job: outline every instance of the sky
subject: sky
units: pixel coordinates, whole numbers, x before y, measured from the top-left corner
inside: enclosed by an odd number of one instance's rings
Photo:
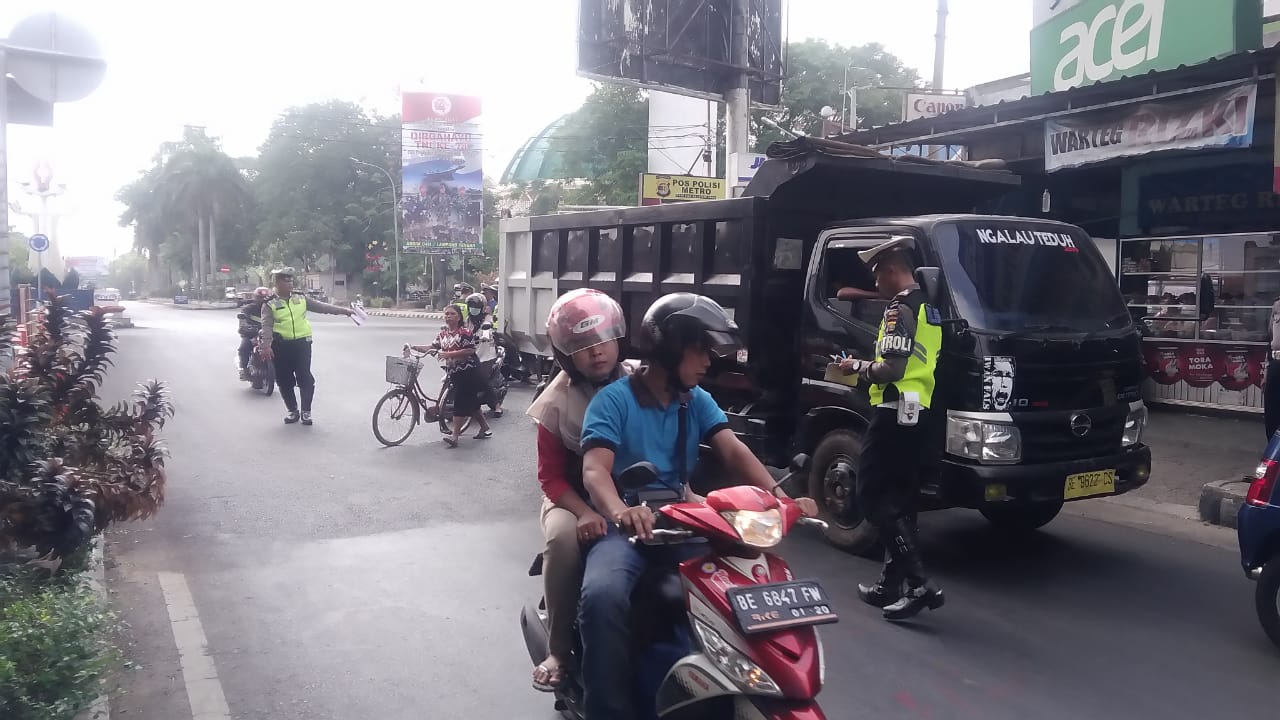
[[[478,94],[484,98],[486,172],[498,176],[520,145],[558,117],[575,109],[590,91],[591,82],[575,76],[577,0],[379,0],[330,5],[292,0],[222,0],[216,3],[181,0],[4,0],[0,5],[0,38],[25,15],[50,10],[61,12],[90,28],[100,43],[109,68],[102,84],[88,99],[57,106],[53,128],[8,127],[10,199],[32,206],[17,183],[29,179],[37,163],[49,162],[57,183],[67,184],[58,231],[63,255],[114,255],[132,247],[132,230],[117,226],[121,207],[112,197],[148,166],[160,143],[180,138],[184,124],[204,126],[232,156],[255,154],[276,118],[289,107],[335,98],[354,101],[384,113],[398,111],[400,88]],[[927,79],[932,75],[936,0],[789,0],[788,30],[791,40],[815,38],[845,45],[879,42]],[[944,86],[959,88],[1028,71],[1031,0],[950,0]],[[11,212],[10,223],[29,233],[29,219]]]

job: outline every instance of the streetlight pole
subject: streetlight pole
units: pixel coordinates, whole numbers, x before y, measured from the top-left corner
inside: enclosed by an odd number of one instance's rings
[[[388,179],[392,193],[393,207],[393,237],[395,248],[394,262],[396,287],[395,292],[395,300],[396,306],[400,306],[401,300],[400,251],[399,213],[400,212],[396,185],[392,175],[387,169],[381,166],[359,160],[353,157],[348,157],[352,162],[360,165],[364,165],[381,171]]]

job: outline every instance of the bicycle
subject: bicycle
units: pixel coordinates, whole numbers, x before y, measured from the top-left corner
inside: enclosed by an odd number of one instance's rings
[[[436,422],[442,434],[451,435],[453,418],[453,387],[447,374],[442,382],[439,396],[432,397],[422,389],[419,379],[423,358],[429,355],[435,358],[436,350],[421,353],[415,352],[408,356],[386,356],[386,381],[396,386],[384,394],[375,405],[372,418],[373,433],[380,443],[388,447],[400,445],[407,440],[419,422]],[[389,432],[384,432],[380,418],[383,408],[390,405],[389,423],[409,418],[409,427],[398,437]],[[469,417],[463,421],[462,432],[466,431],[472,421]]]

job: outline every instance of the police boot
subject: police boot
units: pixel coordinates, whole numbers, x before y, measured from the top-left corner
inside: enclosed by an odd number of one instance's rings
[[[889,542],[890,551],[901,565],[902,571],[908,589],[894,602],[884,607],[884,617],[890,621],[904,620],[913,617],[926,608],[933,610],[942,607],[945,601],[942,591],[932,584],[924,575],[923,565],[919,555],[915,524],[907,519],[900,519],[896,524],[896,534]]]
[[[880,577],[875,584],[869,586],[860,584],[857,587],[858,596],[863,602],[878,608],[884,608],[898,601],[903,596],[903,578],[893,554],[886,549],[886,559]]]

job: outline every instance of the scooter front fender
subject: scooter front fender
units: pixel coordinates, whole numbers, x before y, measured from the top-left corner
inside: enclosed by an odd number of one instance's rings
[[[678,719],[685,716],[685,711],[701,703],[719,698],[732,698],[735,720],[825,720],[825,716],[815,701],[809,700],[794,701],[749,694],[726,676],[711,660],[701,653],[695,653],[680,660],[668,673],[658,691],[656,706],[658,717]]]

